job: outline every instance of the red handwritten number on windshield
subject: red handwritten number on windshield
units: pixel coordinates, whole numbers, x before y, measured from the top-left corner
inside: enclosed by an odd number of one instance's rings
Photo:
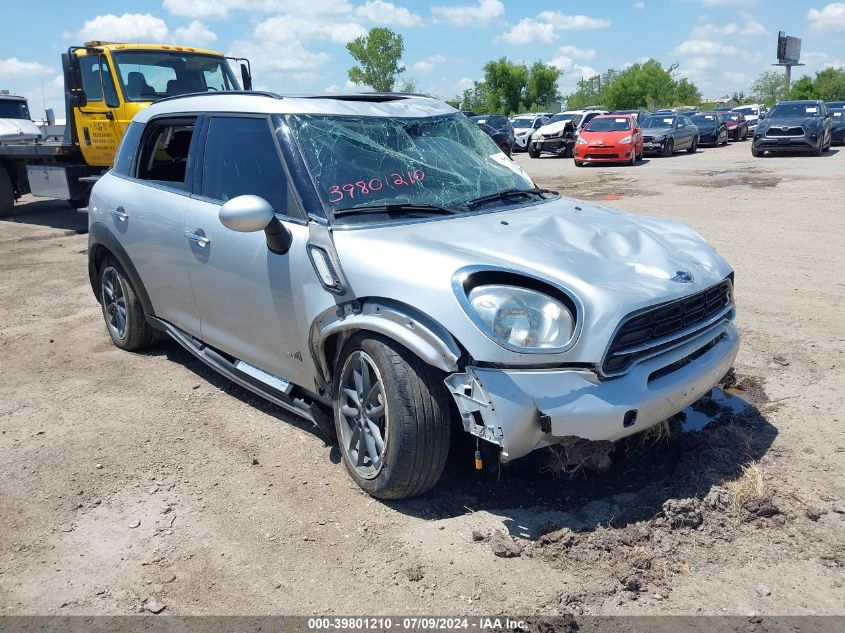
[[[402,172],[392,172],[389,177],[373,178],[368,181],[362,180],[330,187],[328,192],[329,196],[328,200],[331,204],[339,202],[347,197],[353,199],[357,196],[368,195],[383,189],[385,184],[391,182],[396,187],[408,186],[418,182],[422,182],[425,178],[425,172],[421,169],[415,169]]]

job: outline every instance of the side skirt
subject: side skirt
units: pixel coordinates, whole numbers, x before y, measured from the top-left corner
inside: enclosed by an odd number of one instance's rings
[[[333,421],[318,406],[316,402],[310,399],[294,397],[259,378],[260,373],[247,373],[238,369],[236,365],[238,359],[231,360],[225,355],[162,319],[148,315],[147,319],[153,327],[166,333],[196,358],[231,381],[282,408],[313,423],[329,440],[334,441],[334,430]]]

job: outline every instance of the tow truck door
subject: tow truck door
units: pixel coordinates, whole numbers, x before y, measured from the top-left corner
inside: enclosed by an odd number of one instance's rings
[[[87,103],[83,106],[75,106],[74,119],[79,145],[87,165],[107,167],[111,166],[123,131],[119,126],[121,104],[107,59],[104,55],[85,51],[78,51],[79,76]]]

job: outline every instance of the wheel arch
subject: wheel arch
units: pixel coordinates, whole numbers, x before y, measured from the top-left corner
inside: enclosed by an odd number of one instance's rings
[[[466,355],[464,349],[447,329],[423,313],[409,305],[377,297],[358,299],[357,306],[345,308],[340,306],[327,310],[315,318],[310,329],[310,351],[326,388],[330,388],[337,359],[343,346],[351,337],[360,332],[370,332],[384,336],[399,343],[428,364],[445,372],[453,373],[459,370],[460,359]]]
[[[147,316],[155,316],[155,312],[149,296],[137,270],[123,247],[111,231],[103,223],[96,222],[89,227],[88,266],[89,280],[95,297],[100,301],[100,276],[103,264],[108,257],[114,258],[122,267],[129,279]]]

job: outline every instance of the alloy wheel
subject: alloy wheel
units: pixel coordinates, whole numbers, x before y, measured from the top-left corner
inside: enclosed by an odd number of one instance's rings
[[[107,326],[112,336],[120,340],[125,339],[127,324],[127,310],[125,290],[120,276],[113,267],[109,267],[103,272],[101,288],[103,310]]]
[[[341,373],[337,403],[337,414],[340,420],[341,443],[349,463],[362,478],[374,479],[383,468],[387,438],[387,405],[384,384],[378,369],[370,356],[361,350],[356,350],[346,359]]]

